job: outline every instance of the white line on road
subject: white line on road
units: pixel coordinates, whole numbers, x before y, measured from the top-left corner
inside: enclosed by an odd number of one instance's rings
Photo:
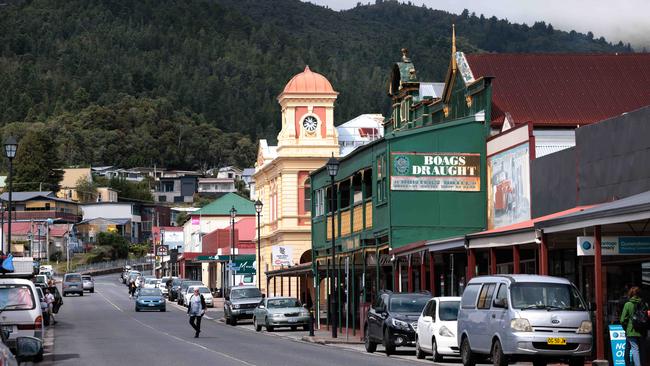
[[[107,297],[103,295],[103,293],[98,291],[97,293],[102,296],[105,300],[118,310],[121,312],[124,312],[121,308],[108,299]]]
[[[142,322],[135,318],[131,318],[135,321],[141,324],[146,327],[165,335],[172,338],[183,342],[189,344],[193,345],[201,349],[217,354],[221,356],[249,366],[256,366],[256,365],[245,361],[224,353],[215,350],[193,342],[177,337],[161,330],[155,328],[147,324]]]

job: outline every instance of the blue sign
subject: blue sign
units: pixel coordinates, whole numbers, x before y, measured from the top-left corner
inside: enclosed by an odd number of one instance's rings
[[[646,236],[630,237],[625,237],[621,236],[619,239],[619,253],[624,254],[650,254],[650,237]]]
[[[625,366],[625,360],[624,356],[625,354],[626,336],[624,331],[622,325],[616,324],[614,325],[609,325],[610,340],[612,353],[612,365],[617,366]]]

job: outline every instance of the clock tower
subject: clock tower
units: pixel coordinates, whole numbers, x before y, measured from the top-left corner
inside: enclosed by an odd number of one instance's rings
[[[311,71],[307,65],[304,71],[294,76],[286,85],[283,91],[278,97],[278,101],[282,109],[282,128],[278,136],[278,145],[277,149],[278,155],[286,155],[299,156],[307,153],[311,156],[330,156],[333,152],[337,157],[339,148],[337,131],[334,126],[333,116],[334,104],[338,94],[332,87],[331,83],[322,75]]]

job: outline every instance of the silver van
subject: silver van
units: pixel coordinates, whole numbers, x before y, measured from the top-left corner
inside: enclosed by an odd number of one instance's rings
[[[458,319],[458,339],[463,366],[474,366],[479,358],[489,356],[495,366],[504,366],[511,362],[522,360],[532,361],[535,366],[544,365],[553,360],[567,361],[572,366],[583,365],[585,357],[591,354],[592,342],[592,324],[587,307],[576,287],[567,279],[547,276],[531,275],[498,275],[476,277],[469,281],[462,296]]]

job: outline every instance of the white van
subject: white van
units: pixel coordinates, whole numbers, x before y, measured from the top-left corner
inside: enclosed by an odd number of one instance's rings
[[[43,317],[40,303],[35,286],[32,281],[26,279],[4,278],[0,278],[0,323],[1,329],[9,332],[8,346],[12,349],[16,347],[16,338],[23,336],[31,336],[43,341]]]
[[[513,361],[522,360],[531,360],[534,366],[546,365],[548,362],[558,360],[566,361],[572,366],[583,366],[585,357],[591,354],[592,344],[592,325],[587,307],[576,287],[565,278],[533,275],[499,275],[476,277],[469,281],[462,296],[458,319],[458,331],[457,335],[463,366],[474,366],[478,358],[489,356],[495,366],[504,366]]]

